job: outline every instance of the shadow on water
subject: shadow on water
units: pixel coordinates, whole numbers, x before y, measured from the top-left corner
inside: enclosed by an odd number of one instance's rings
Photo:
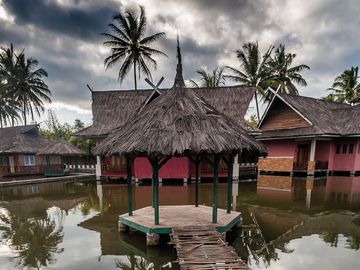
[[[6,268],[46,268],[51,265],[53,269],[159,269],[177,269],[177,265],[172,263],[176,258],[175,251],[167,245],[168,239],[164,239],[158,248],[147,248],[145,244],[145,236],[140,232],[118,233],[118,216],[127,212],[127,188],[124,183],[115,181],[105,184],[93,181],[84,182],[62,182],[4,188],[0,190],[0,231],[1,235],[0,252],[0,264]],[[339,269],[341,265],[347,265],[348,269],[358,269],[358,256],[360,252],[360,177],[296,178],[285,176],[259,175],[257,182],[233,183],[233,210],[241,211],[244,225],[242,229],[233,229],[227,236],[227,240],[233,245],[240,256],[254,269],[289,269],[296,263],[296,269],[308,269],[317,267],[321,269]],[[186,186],[165,182],[160,188],[160,205],[195,204],[195,187],[192,183]],[[133,188],[133,207],[137,209],[151,205],[151,187],[146,182]],[[199,195],[201,204],[212,206],[213,185],[209,182],[200,184]],[[224,208],[226,200],[226,184],[219,184],[219,197],[220,207]]]

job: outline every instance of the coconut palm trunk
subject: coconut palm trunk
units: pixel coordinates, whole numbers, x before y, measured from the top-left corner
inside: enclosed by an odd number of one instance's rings
[[[134,78],[135,90],[137,90],[137,81],[136,66],[136,61],[134,61],[133,70],[134,68]]]

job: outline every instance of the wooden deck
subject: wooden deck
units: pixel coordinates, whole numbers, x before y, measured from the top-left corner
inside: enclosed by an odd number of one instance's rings
[[[198,269],[202,270],[213,269],[235,269],[248,270],[249,268],[238,256],[233,247],[229,246],[222,234],[216,231],[214,227],[194,226],[192,227],[174,227],[171,235],[171,244],[175,245],[177,251],[178,261],[181,270],[193,270]]]
[[[121,215],[119,218],[119,222],[130,227],[145,233],[170,234],[173,227],[181,227],[198,226],[211,227],[220,232],[225,232],[235,225],[241,220],[240,213],[233,211],[228,215],[224,209],[218,209],[218,224],[212,224],[212,207],[204,206],[196,207],[192,205],[176,205],[172,206],[159,206],[159,225],[155,225],[154,220],[154,209],[150,206],[133,211],[133,216],[129,216],[128,214]]]

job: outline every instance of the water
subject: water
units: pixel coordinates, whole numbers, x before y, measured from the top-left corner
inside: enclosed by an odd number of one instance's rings
[[[63,182],[5,188],[0,189],[0,269],[158,269],[170,269],[178,269],[176,265],[170,263],[177,258],[174,250],[165,243],[156,248],[146,248],[144,235],[137,232],[119,234],[117,228],[118,215],[127,212],[127,190],[125,184],[112,184],[100,185],[93,181],[86,181],[81,183]],[[360,269],[360,177],[331,177],[320,179],[293,178],[284,176],[260,176],[257,182],[234,184],[233,208],[243,213],[244,223],[248,225],[242,230],[237,229],[228,234],[228,240],[252,269]],[[160,186],[160,204],[194,204],[195,186],[167,186]],[[151,205],[151,187],[147,185],[134,187],[134,209]],[[200,203],[211,206],[212,202],[212,184],[203,182],[200,187]],[[225,207],[226,195],[226,184],[219,184],[219,199],[221,207]]]

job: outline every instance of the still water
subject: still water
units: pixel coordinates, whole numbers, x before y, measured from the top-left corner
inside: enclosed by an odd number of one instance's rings
[[[138,232],[118,233],[117,225],[118,215],[127,212],[127,190],[124,184],[101,184],[94,181],[63,182],[5,188],[0,189],[0,269],[168,269],[178,269],[176,264],[170,262],[176,259],[176,253],[165,242],[158,248],[146,248],[144,235]],[[242,212],[245,226],[242,230],[237,229],[229,233],[227,239],[243,259],[253,269],[360,269],[360,177],[331,177],[319,179],[261,175],[256,182],[234,184],[233,209]],[[165,205],[194,203],[195,191],[194,185],[185,186],[167,185],[160,186],[160,204]],[[146,184],[134,187],[134,209],[151,205],[151,187]],[[212,184],[203,182],[200,187],[200,204],[212,205]],[[226,195],[226,185],[221,183],[219,187],[221,207],[225,207]]]

